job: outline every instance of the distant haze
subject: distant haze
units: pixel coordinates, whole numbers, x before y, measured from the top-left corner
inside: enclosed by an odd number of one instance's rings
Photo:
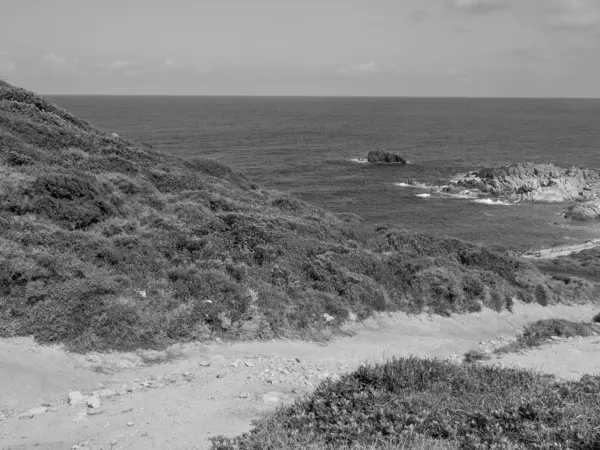
[[[600,0],[125,0],[2,0],[0,8],[0,78],[43,94],[286,95],[600,97]]]

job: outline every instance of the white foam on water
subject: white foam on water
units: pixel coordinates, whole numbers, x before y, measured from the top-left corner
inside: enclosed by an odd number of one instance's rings
[[[411,184],[403,182],[399,182],[401,183],[394,183],[395,186],[400,187],[414,188],[423,189],[430,189],[434,186],[421,183],[415,183]]]
[[[419,194],[416,194],[417,197],[428,198],[426,197],[431,197],[431,194],[429,193],[423,193]]]
[[[367,159],[363,158],[354,158],[349,160],[351,161],[351,162],[363,164],[367,164],[369,163]]]
[[[483,204],[497,206],[511,206],[514,204],[504,201],[491,199],[489,198],[485,198],[483,199],[479,199],[473,200],[473,202]]]

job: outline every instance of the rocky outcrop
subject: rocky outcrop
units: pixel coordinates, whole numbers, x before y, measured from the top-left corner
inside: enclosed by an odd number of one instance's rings
[[[600,199],[596,198],[597,199],[582,202],[578,202],[568,208],[565,214],[565,218],[576,220],[600,219]]]
[[[396,153],[388,152],[383,149],[378,150],[369,152],[367,158],[368,162],[376,164],[380,163],[389,164],[401,164],[403,165],[407,163],[406,160]]]
[[[513,201],[551,202],[587,201],[596,199],[600,191],[600,176],[594,171],[575,167],[567,169],[561,168],[551,164],[539,164],[525,163],[496,168],[478,170],[467,174],[456,181],[454,185],[467,189],[475,189],[493,196],[503,197]]]

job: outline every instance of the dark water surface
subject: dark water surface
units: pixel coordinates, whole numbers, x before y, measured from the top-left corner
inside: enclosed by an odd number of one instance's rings
[[[205,156],[217,159],[243,172],[259,184],[291,192],[303,199],[336,212],[355,212],[371,222],[394,222],[409,229],[449,235],[501,248],[519,250],[580,242],[600,235],[598,224],[575,225],[561,217],[562,205],[486,205],[463,199],[415,196],[424,191],[394,186],[410,178],[432,183],[478,167],[530,161],[600,169],[600,100],[379,98],[185,97],[65,96],[50,98],[76,115],[88,120],[102,129],[132,139],[146,142],[163,151],[186,157]],[[353,158],[365,157],[368,151],[381,146],[398,152],[412,163],[406,166],[373,166],[351,162]]]

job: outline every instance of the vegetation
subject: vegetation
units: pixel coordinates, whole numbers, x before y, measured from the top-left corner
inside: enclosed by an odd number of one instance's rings
[[[541,271],[557,278],[567,278],[576,277],[587,280],[594,283],[600,282],[600,248],[596,248],[588,249],[568,255],[546,260],[540,259],[535,262]]]
[[[496,353],[506,353],[539,346],[553,338],[588,337],[600,333],[600,326],[594,323],[575,322],[563,319],[543,319],[526,326],[517,338],[517,340],[496,350]]]
[[[369,227],[354,215],[335,216],[284,193],[258,188],[242,175],[214,161],[203,159],[183,160],[104,133],[32,93],[1,82],[0,87],[0,336],[32,335],[41,343],[62,343],[77,351],[166,346],[170,343],[218,336],[239,339],[281,336],[298,337],[334,332],[352,313],[361,319],[381,310],[446,314],[479,310],[483,305],[499,310],[511,306],[513,298],[548,303],[592,300],[598,296],[595,284],[577,278],[553,279],[542,274],[531,263],[501,255],[456,239],[409,233],[393,226]]]
[[[598,400],[600,376],[585,376],[579,381],[558,381],[551,377],[523,370],[505,369],[469,364],[457,365],[437,360],[407,358],[392,360],[384,364],[363,366],[353,373],[346,374],[337,382],[327,381],[320,385],[314,393],[291,406],[278,409],[275,414],[257,421],[250,432],[235,438],[217,437],[212,440],[214,450],[325,449],[407,449],[411,448],[470,449],[507,449],[520,450],[553,449],[596,450],[600,441],[600,404]]]

